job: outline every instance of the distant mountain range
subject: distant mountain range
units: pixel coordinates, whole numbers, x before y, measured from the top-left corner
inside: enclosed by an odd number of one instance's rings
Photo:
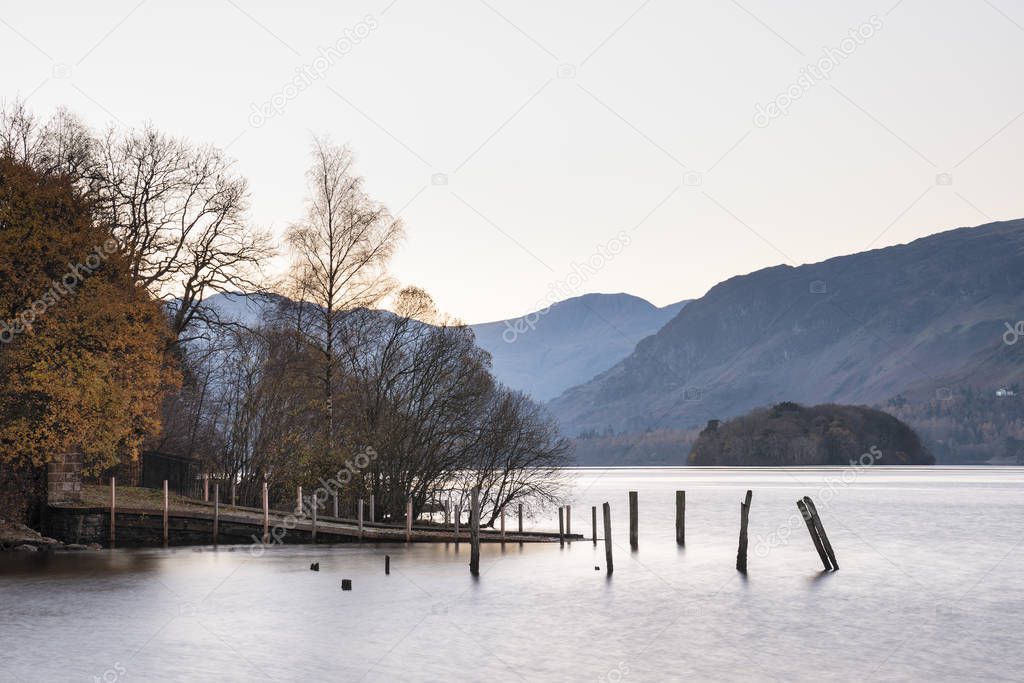
[[[627,294],[595,294],[571,298],[520,318],[472,325],[479,346],[492,354],[494,375],[506,385],[523,391],[542,401],[556,397],[567,389],[592,379],[629,355],[640,340],[655,333],[667,322],[675,317],[687,302],[682,301],[659,308],[644,299]]]
[[[585,432],[641,432],[653,429],[688,429],[778,402],[882,404],[891,399],[921,403],[950,397],[969,386],[994,395],[996,388],[1020,382],[1024,373],[1024,338],[1010,346],[1003,337],[1024,315],[1024,219],[938,233],[907,244],[855,254],[800,267],[778,266],[726,280],[687,306],[655,334],[639,342],[630,355],[588,382],[564,392],[549,404],[567,435]],[[579,342],[586,344],[588,334],[580,333]]]

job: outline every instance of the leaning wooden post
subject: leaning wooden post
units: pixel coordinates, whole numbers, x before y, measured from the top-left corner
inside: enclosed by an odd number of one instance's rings
[[[168,480],[164,480],[163,485],[163,492],[164,496],[163,501],[163,541],[164,547],[167,547],[169,543],[169,495]]]
[[[111,548],[115,548],[116,509],[116,481],[115,477],[111,477],[110,508],[110,515],[109,544]]]
[[[364,502],[361,497],[358,502],[358,536],[360,543],[363,539],[364,515]]]
[[[612,575],[613,569],[612,533],[611,526],[611,521],[610,506],[608,502],[603,503],[603,516],[604,536],[606,559],[606,570],[608,575]]]
[[[220,505],[219,496],[219,483],[215,483],[214,496],[214,509],[213,532],[213,543],[215,547],[219,545],[219,509]]]
[[[745,574],[747,570],[748,529],[749,510],[752,498],[752,491],[748,490],[745,497],[745,501],[741,505],[741,520],[738,551],[736,565],[737,570]]]
[[[565,540],[564,536],[565,532],[564,507],[560,506],[558,509],[559,519],[559,537],[560,545],[564,547]]]
[[[805,496],[804,500],[811,515],[815,528],[819,535],[825,551],[831,563],[833,570],[838,570],[839,568],[834,552],[823,526],[813,501],[809,496]]]
[[[268,483],[264,480],[262,491],[263,521],[263,544],[265,545],[269,543],[269,502]]]
[[[521,534],[523,533],[523,506],[520,502],[518,505],[518,533]]]
[[[629,491],[630,539],[630,545],[632,550],[638,550],[638,495],[636,491]]]
[[[685,545],[685,491],[676,491],[676,536],[677,544],[681,546]]]
[[[597,507],[592,505],[592,540],[595,547],[597,543]]]
[[[479,576],[480,550],[480,516],[479,487],[473,487],[471,494],[471,516],[470,520],[471,530],[471,544],[470,567],[471,574],[474,576]]]
[[[810,511],[807,507],[804,500],[798,500],[796,503],[804,520],[813,543],[826,571],[831,569],[831,565],[818,534]]]

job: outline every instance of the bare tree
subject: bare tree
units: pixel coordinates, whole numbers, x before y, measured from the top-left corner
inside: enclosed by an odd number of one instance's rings
[[[385,269],[402,235],[401,222],[393,217],[383,205],[371,199],[365,191],[363,179],[354,172],[352,152],[348,149],[317,138],[313,146],[313,163],[307,174],[308,193],[304,220],[291,226],[287,236],[294,257],[293,274],[296,290],[292,293],[302,306],[312,304],[302,330],[309,344],[318,349],[321,358],[317,375],[322,389],[328,444],[333,443],[335,434],[335,400],[337,391],[339,350],[342,344],[342,318],[357,309],[373,306],[390,291],[392,284]]]

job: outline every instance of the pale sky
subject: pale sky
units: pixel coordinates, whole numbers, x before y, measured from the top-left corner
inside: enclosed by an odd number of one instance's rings
[[[660,305],[700,295],[722,279],[784,262],[795,265],[910,240],[944,229],[1024,216],[1024,2],[1007,0],[887,0],[883,2],[743,0],[569,2],[492,0],[335,2],[277,2],[246,0],[27,3],[5,1],[0,4],[0,61],[5,64],[0,97],[23,97],[41,115],[63,104],[95,125],[153,123],[171,134],[226,147],[251,185],[253,221],[278,233],[301,215],[310,137],[325,133],[353,148],[371,193],[403,217],[409,235],[392,267],[400,282],[426,287],[442,309],[470,323],[512,317],[545,305],[552,293],[630,292]],[[602,251],[618,251],[580,278],[574,267]],[[754,115],[789,90],[787,113]],[[277,96],[280,111],[261,119],[252,110]],[[279,96],[301,72],[309,87]],[[316,56],[341,41],[332,63]]]

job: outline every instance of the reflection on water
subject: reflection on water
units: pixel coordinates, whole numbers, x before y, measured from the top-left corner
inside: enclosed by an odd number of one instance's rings
[[[360,680],[519,679],[542,680],[961,680],[1012,676],[1024,663],[1019,623],[1024,610],[1023,572],[1014,558],[1024,518],[1024,469],[884,469],[847,472],[823,469],[739,470],[669,469],[578,470],[572,530],[590,536],[590,506],[612,503],[615,574],[605,577],[603,544],[483,546],[479,581],[470,578],[468,545],[279,547],[257,558],[240,547],[0,555],[0,668],[4,680]],[[843,569],[824,574],[794,502],[804,494],[814,497]],[[734,571],[740,502],[747,487],[751,489],[749,576]],[[687,489],[687,547],[675,546],[673,501],[675,489]],[[640,548],[633,554],[628,548],[627,491],[639,492]],[[533,526],[557,528],[556,514]],[[391,576],[383,575],[384,554],[391,555]],[[353,591],[340,591],[341,578],[353,579]]]

